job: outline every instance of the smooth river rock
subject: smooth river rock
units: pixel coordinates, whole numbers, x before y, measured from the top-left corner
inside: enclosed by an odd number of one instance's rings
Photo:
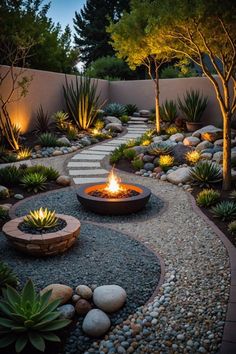
[[[94,309],[90,311],[89,311],[84,320],[82,326],[83,331],[89,336],[94,337],[99,337],[104,335],[109,329],[111,325],[111,323],[109,317],[102,311],[98,309]]]
[[[189,181],[190,179],[190,168],[188,167],[182,167],[177,170],[172,172],[167,175],[167,180],[172,183],[178,185],[181,183],[183,184]]]
[[[73,292],[73,290],[71,287],[61,284],[50,284],[40,291],[41,296],[42,295],[46,292],[50,290],[52,290],[52,292],[49,301],[53,301],[59,299],[61,300],[60,304],[64,304],[70,300],[72,296]]]
[[[76,293],[82,298],[88,300],[92,298],[93,293],[91,289],[86,285],[78,285],[76,289]]]
[[[60,313],[60,317],[64,319],[72,319],[75,313],[75,309],[73,305],[69,304],[64,304],[66,305],[63,305],[57,308],[57,309]]]
[[[126,300],[127,296],[126,291],[121,287],[117,285],[104,285],[99,287],[98,287],[94,290],[93,299],[94,304],[99,308],[106,312],[110,313],[115,312],[122,308]]]

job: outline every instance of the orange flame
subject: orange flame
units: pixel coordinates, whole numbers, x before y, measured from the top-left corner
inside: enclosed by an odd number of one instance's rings
[[[113,170],[113,168],[110,173],[109,173],[107,186],[106,186],[105,190],[112,194],[116,194],[120,192],[123,189],[120,183],[120,179],[116,176]]]

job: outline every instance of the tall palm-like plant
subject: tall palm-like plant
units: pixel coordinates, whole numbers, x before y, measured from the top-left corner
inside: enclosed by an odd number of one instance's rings
[[[63,88],[64,96],[67,108],[70,116],[78,127],[80,129],[86,130],[93,124],[96,119],[99,110],[103,106],[104,102],[100,103],[100,94],[97,94],[97,81],[93,81],[88,77],[76,76],[75,84],[72,80],[69,84],[67,77],[66,78],[66,82]]]

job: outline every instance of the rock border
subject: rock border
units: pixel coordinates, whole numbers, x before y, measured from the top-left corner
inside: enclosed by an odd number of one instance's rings
[[[16,249],[22,252],[35,256],[50,256],[59,254],[64,252],[74,245],[79,235],[81,225],[79,220],[69,215],[59,214],[55,215],[66,222],[66,226],[62,229],[55,232],[38,235],[27,233],[22,231],[18,228],[19,224],[23,222],[24,217],[20,217],[13,219],[9,221],[3,226],[2,231],[6,237],[9,243]]]

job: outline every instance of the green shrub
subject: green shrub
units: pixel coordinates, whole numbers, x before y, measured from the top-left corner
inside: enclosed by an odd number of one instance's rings
[[[70,116],[73,120],[79,129],[86,130],[92,126],[95,121],[97,117],[98,111],[102,106],[105,103],[99,104],[100,95],[97,94],[97,81],[93,81],[88,77],[76,76],[76,80],[74,84],[72,80],[69,84],[66,76],[66,84],[63,88],[64,96],[68,111]]]
[[[160,74],[161,79],[174,78],[178,78],[179,76],[179,70],[176,68],[172,66],[167,66],[167,67],[162,69],[161,72],[161,76]]]
[[[62,131],[66,131],[69,124],[69,117],[68,113],[66,113],[62,111],[57,111],[59,112],[54,113],[51,118],[55,123],[58,129]]]
[[[60,338],[54,332],[66,326],[71,322],[69,320],[59,319],[60,312],[56,310],[61,300],[56,300],[49,302],[51,291],[49,291],[42,295],[36,293],[34,286],[31,280],[29,280],[24,287],[21,293],[19,293],[11,287],[8,286],[7,289],[3,290],[3,300],[0,301],[1,319],[1,331],[0,348],[5,348],[15,343],[15,351],[18,353],[22,352],[28,343],[41,352],[45,352],[45,341],[60,342]]]
[[[0,295],[1,293],[3,288],[6,288],[7,285],[14,287],[17,285],[17,277],[15,274],[8,265],[1,261],[0,262]],[[0,310],[1,312],[1,307]]]
[[[165,122],[174,123],[176,118],[177,118],[177,106],[175,102],[176,101],[170,100],[166,100],[160,107],[160,112],[161,120]]]
[[[43,147],[55,147],[60,145],[57,138],[54,134],[50,133],[44,133],[39,136],[39,144]]]
[[[136,155],[136,151],[134,149],[130,148],[129,149],[125,149],[123,152],[123,156],[127,159],[129,160],[133,160],[134,159]]]
[[[138,107],[134,104],[126,104],[125,107],[126,115],[130,116],[134,116],[132,115],[136,112],[138,112]]]
[[[173,147],[169,144],[166,142],[161,141],[159,142],[153,143],[149,146],[148,151],[149,154],[157,156],[162,155],[168,155],[172,153],[173,149]]]
[[[235,220],[233,221],[230,223],[229,222],[228,229],[228,230],[231,234],[236,235],[236,221]]]
[[[212,162],[206,161],[199,161],[195,166],[191,168],[190,173],[191,178],[194,182],[202,187],[203,186],[207,186],[207,187],[212,184],[220,182],[222,180],[222,176],[221,169],[218,165]]]
[[[236,202],[232,201],[223,201],[219,203],[216,206],[211,209],[213,216],[222,220],[223,221],[231,220],[236,218]]]
[[[0,178],[1,184],[8,187],[12,187],[17,185],[19,183],[22,176],[22,171],[15,166],[6,166],[8,167],[0,168]]]
[[[110,158],[110,163],[113,164],[117,162],[123,157],[123,153],[126,147],[126,145],[124,144],[122,144],[118,147],[111,153]]]
[[[70,141],[72,140],[76,140],[78,135],[78,130],[77,128],[72,126],[73,125],[68,125],[68,127],[66,131],[66,136]]]
[[[122,115],[120,118],[120,119],[122,123],[123,124],[127,124],[129,120],[129,116],[127,115]]]
[[[45,113],[41,105],[40,105],[37,111],[36,115],[35,130],[40,133],[45,133],[49,131],[50,131],[51,124],[52,125],[50,121],[50,116],[49,118],[48,113]]]
[[[41,174],[46,177],[46,178],[48,181],[55,180],[59,177],[60,174],[59,173],[57,170],[50,166],[51,167],[47,167],[42,165],[33,165],[35,166],[26,167],[28,168],[24,169],[24,175],[35,173],[37,173]]]
[[[135,157],[131,162],[132,165],[135,170],[139,170],[143,168],[144,164],[141,158],[137,157]]]
[[[0,206],[0,220],[4,220],[8,219],[8,211],[4,208]],[[1,195],[0,197],[1,199]]]
[[[17,161],[17,155],[7,150],[4,146],[0,146],[0,162],[4,163],[8,163]]]
[[[178,104],[179,108],[183,113],[186,119],[191,122],[199,122],[206,108],[208,100],[208,98],[203,96],[198,90],[189,90],[191,91],[186,91],[186,95],[184,95],[182,102],[179,97],[178,100]]]
[[[95,130],[96,128],[99,132],[100,131],[104,128],[105,124],[105,122],[103,120],[99,119],[98,118],[94,124]]]
[[[38,193],[38,192],[46,189],[46,183],[47,179],[43,174],[39,173],[35,172],[37,173],[29,173],[23,176],[21,180],[21,183],[24,188],[29,192],[33,191],[34,193]]]
[[[198,205],[204,207],[208,208],[209,207],[215,204],[219,201],[220,197],[220,193],[219,192],[212,189],[205,189],[198,193],[197,198],[196,200]]]
[[[118,118],[126,114],[125,106],[121,104],[117,103],[111,103],[107,105],[104,110],[106,115],[109,116],[114,116]]]

